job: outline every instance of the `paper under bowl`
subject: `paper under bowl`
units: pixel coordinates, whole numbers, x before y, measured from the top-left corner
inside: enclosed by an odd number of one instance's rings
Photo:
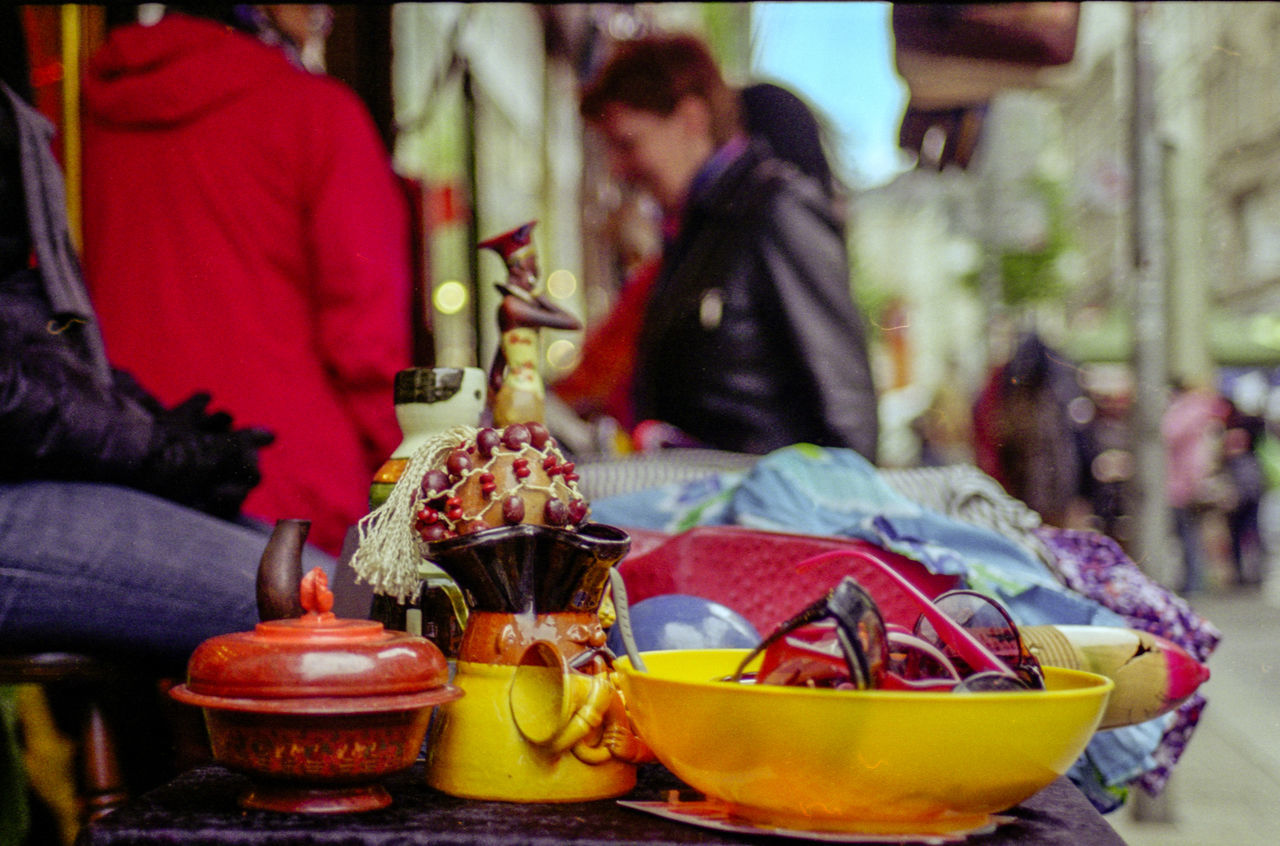
[[[941,829],[971,826],[1030,797],[1065,772],[1082,752],[1098,725],[1113,684],[1108,678],[1088,673],[1045,667],[1046,691],[968,694],[878,691],[838,691],[718,682],[734,671],[746,650],[692,650],[642,653],[648,673],[637,672],[625,658],[618,663],[621,686],[638,731],[664,765],[693,788],[727,804],[733,814],[761,824],[807,830],[912,831],[924,824]]]

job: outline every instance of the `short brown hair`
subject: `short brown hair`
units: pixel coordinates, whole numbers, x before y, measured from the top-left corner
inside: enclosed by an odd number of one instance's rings
[[[670,34],[650,36],[622,43],[583,91],[580,112],[587,122],[599,122],[610,105],[618,104],[664,116],[669,116],[686,96],[696,96],[708,104],[713,139],[718,144],[724,143],[740,129],[737,97],[724,80],[707,46],[692,35]]]

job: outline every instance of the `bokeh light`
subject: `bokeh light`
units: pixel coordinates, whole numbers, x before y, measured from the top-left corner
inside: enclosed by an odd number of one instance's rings
[[[560,373],[573,369],[577,364],[580,356],[579,344],[567,339],[558,339],[547,346],[545,355],[548,365]]]
[[[466,287],[456,280],[448,280],[436,287],[433,298],[435,307],[440,313],[447,315],[457,314],[465,307],[468,301],[468,293]]]
[[[568,299],[576,293],[578,286],[577,280],[573,273],[564,269],[558,269],[549,274],[546,281],[547,292],[553,297],[559,299]]]

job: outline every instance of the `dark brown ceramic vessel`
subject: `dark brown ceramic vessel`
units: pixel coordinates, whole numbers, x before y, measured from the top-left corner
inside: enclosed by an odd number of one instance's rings
[[[467,602],[470,612],[458,659],[471,662],[515,665],[528,647],[538,640],[556,642],[567,659],[603,646],[606,639],[597,614],[611,569],[630,548],[630,535],[617,527],[587,522],[575,530],[530,524],[510,525],[423,545],[423,554],[455,580]]]

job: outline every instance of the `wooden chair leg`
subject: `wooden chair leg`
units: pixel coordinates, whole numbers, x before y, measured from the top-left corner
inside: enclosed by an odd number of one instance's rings
[[[82,812],[83,822],[87,824],[109,813],[125,802],[128,797],[120,765],[114,738],[97,702],[89,701],[83,734],[83,756],[84,804]]]

